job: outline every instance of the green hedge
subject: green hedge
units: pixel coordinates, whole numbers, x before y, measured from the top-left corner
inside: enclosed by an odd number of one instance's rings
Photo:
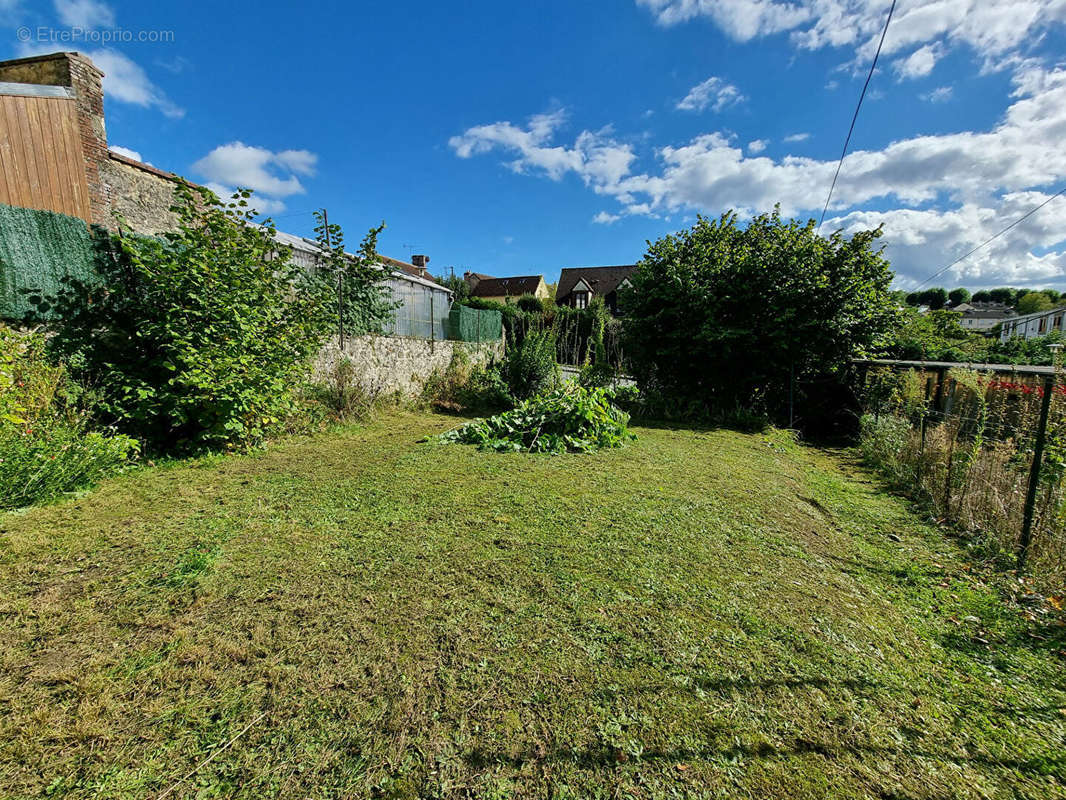
[[[22,289],[53,296],[60,287],[62,278],[69,275],[86,281],[93,275],[97,248],[94,234],[83,220],[62,214],[0,204],[0,319],[18,320],[31,308]]]

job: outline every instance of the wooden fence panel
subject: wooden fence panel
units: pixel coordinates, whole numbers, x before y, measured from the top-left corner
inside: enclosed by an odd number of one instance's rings
[[[0,95],[0,203],[62,213],[90,220],[90,208],[83,154],[76,116],[74,100],[68,98],[9,95]]]

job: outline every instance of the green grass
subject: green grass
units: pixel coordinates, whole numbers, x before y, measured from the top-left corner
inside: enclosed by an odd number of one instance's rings
[[[620,450],[556,457],[485,453],[464,446],[416,443],[457,423],[449,417],[402,412],[361,428],[282,442],[266,453],[191,462],[120,476],[78,500],[0,517],[0,794],[7,797],[298,797],[723,797],[1066,798],[1066,665],[1048,628],[1033,634],[966,565],[958,548],[837,454],[796,446],[783,436],[637,428],[638,441]]]

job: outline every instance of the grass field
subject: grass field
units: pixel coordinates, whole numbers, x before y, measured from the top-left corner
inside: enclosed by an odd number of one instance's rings
[[[456,421],[431,414],[398,413],[364,427],[280,443],[267,452],[152,468],[118,478],[80,499],[0,517],[0,795],[71,797],[717,797],[1066,798],[1066,646],[1047,629],[1033,632],[967,567],[959,549],[838,455],[798,446],[782,435],[639,428],[631,446],[590,456],[540,457],[480,453],[468,447],[416,443]]]

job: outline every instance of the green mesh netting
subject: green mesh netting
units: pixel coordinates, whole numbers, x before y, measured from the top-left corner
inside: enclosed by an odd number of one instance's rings
[[[81,219],[62,214],[0,204],[0,318],[17,319],[33,307],[22,290],[28,290],[45,295],[55,294],[61,285],[61,278],[67,275],[87,280],[93,275],[95,252],[93,236],[87,224]]]
[[[501,312],[494,310],[477,309],[459,305],[453,305],[449,314],[449,339],[473,342],[498,341],[502,336],[502,316]]]

